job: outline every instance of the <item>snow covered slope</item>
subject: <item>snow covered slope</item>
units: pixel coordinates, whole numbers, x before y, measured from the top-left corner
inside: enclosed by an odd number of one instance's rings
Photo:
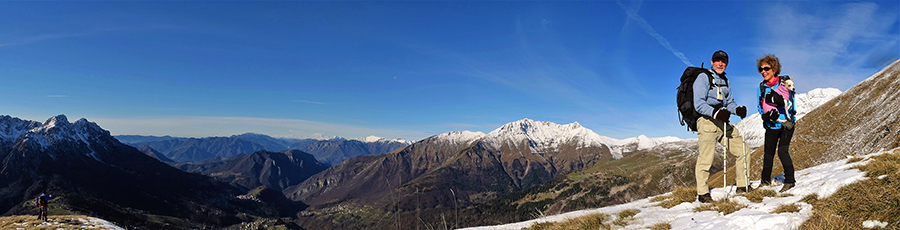
[[[650,138],[644,135],[640,135],[640,136],[628,138],[621,140],[605,137],[606,141],[611,147],[611,152],[616,153],[620,155],[630,152],[648,150],[661,145],[676,142],[682,141],[682,139],[675,137],[670,136],[664,137],[654,138]]]
[[[439,134],[434,137],[436,138],[444,140],[453,145],[464,145],[469,144],[487,135],[482,132],[472,132],[467,130],[465,131],[455,131]]]
[[[394,139],[390,139],[390,140],[385,138],[372,135],[362,138],[357,138],[354,140],[358,140],[366,143],[387,142],[395,142],[402,143],[408,145],[413,143],[412,141],[401,139],[400,138]]]
[[[764,144],[764,139],[765,129],[760,115],[757,108],[753,105],[747,105],[749,115],[735,125],[744,139],[746,144],[751,148],[758,148]],[[797,94],[795,100],[798,120],[816,108],[841,94],[840,90],[833,88],[818,88],[812,90],[807,93]]]
[[[517,230],[529,227],[533,224],[547,222],[560,222],[586,215],[601,213],[609,214],[614,218],[618,218],[615,214],[628,209],[635,209],[641,211],[633,217],[636,221],[628,221],[629,225],[620,229],[646,229],[658,223],[669,223],[672,229],[795,229],[812,216],[812,206],[799,200],[811,194],[816,194],[821,199],[827,198],[842,187],[868,178],[864,172],[850,168],[871,162],[870,158],[877,155],[886,154],[900,154],[900,148],[871,154],[863,157],[865,160],[849,163],[847,158],[798,171],[796,175],[805,179],[798,180],[795,187],[788,191],[789,196],[781,197],[765,197],[761,203],[755,203],[742,196],[734,196],[734,186],[728,187],[729,196],[731,200],[748,206],[731,214],[723,216],[721,212],[711,211],[696,212],[693,210],[702,204],[697,201],[689,203],[685,202],[668,209],[658,206],[658,202],[651,202],[652,197],[620,205],[588,210],[583,210],[560,214],[522,222],[503,225],[465,228],[469,230]],[[800,208],[800,212],[770,213],[775,209],[784,204],[797,204]],[[726,194],[726,189],[716,188],[711,191],[714,200],[723,199]],[[781,186],[769,186],[762,189],[777,190]],[[671,195],[670,192],[659,196]],[[752,184],[759,184],[757,180]]]
[[[49,216],[47,221],[36,220],[33,215],[21,215],[17,216],[8,216],[0,217],[0,228],[7,229],[92,229],[115,230],[124,230],[125,228],[120,227],[108,221],[99,218],[80,215],[53,215]]]

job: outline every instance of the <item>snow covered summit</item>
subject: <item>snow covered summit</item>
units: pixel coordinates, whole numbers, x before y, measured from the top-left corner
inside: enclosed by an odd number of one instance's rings
[[[23,120],[16,117],[12,117],[7,115],[2,115],[4,116],[0,116],[0,145],[7,143],[11,143],[16,141],[16,139],[30,130],[42,125],[40,122]]]
[[[599,146],[607,146],[614,158],[618,159],[623,157],[623,153],[631,151],[649,149],[657,145],[682,140],[676,137],[650,138],[644,135],[620,140],[600,135],[591,130],[580,125],[578,122],[562,125],[546,121],[536,121],[527,118],[506,124],[495,130],[489,133],[484,137],[484,141],[496,148],[500,147],[505,141],[510,141],[515,144],[517,148],[528,147],[537,152],[558,151],[561,145],[566,144],[575,144],[580,147]],[[521,143],[528,143],[528,146],[517,146]]]
[[[412,142],[407,140],[398,138],[396,139],[390,139],[390,140],[383,137],[373,136],[375,135],[371,135],[366,137],[361,138],[357,138],[354,140],[358,140],[366,143],[387,142],[397,142],[402,143],[408,145],[412,143]]]
[[[506,124],[495,130],[489,133],[484,137],[484,141],[492,145],[493,147],[498,148],[506,141],[511,141],[518,148],[529,147],[535,152],[541,152],[554,151],[558,150],[561,144],[572,143],[577,143],[580,147],[593,146],[600,146],[603,144],[607,144],[602,137],[576,122],[564,125],[561,125],[545,121],[535,121],[527,118]],[[520,143],[528,143],[529,146],[519,146]]]
[[[84,144],[90,149],[91,142],[95,142],[98,137],[111,137],[109,132],[103,129],[95,123],[91,122],[84,118],[80,119],[74,123],[70,123],[65,115],[58,115],[48,119],[40,127],[36,127],[26,132],[22,135],[23,143],[28,144],[39,144],[42,150],[53,144],[63,141],[72,141]]]

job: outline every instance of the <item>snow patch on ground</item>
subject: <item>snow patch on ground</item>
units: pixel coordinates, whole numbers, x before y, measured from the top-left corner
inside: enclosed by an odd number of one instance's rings
[[[887,227],[888,223],[875,220],[869,220],[863,222],[863,227],[868,228],[874,228],[876,227],[883,228]]]
[[[3,219],[0,224],[11,228],[9,229],[33,229],[37,228],[44,229],[93,229],[116,230],[124,230],[125,228],[120,227],[108,221],[99,218],[84,216],[76,216],[64,215],[62,216],[48,216],[47,221],[36,220],[35,216],[12,216],[0,218]],[[14,221],[11,219],[16,219],[15,223],[6,224],[10,221]]]

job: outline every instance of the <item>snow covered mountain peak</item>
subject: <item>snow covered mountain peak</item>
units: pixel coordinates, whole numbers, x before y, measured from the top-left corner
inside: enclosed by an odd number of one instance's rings
[[[527,118],[506,124],[495,130],[489,133],[484,137],[484,141],[496,148],[501,147],[504,143],[509,143],[516,146],[516,148],[528,147],[537,152],[557,151],[562,144],[575,144],[581,147],[608,145],[604,139],[593,131],[582,126],[576,122],[562,125],[546,121],[536,121]],[[518,146],[526,142],[530,146]]]
[[[526,118],[521,120],[508,123],[494,130],[486,135],[483,140],[494,148],[498,148],[505,144],[515,145],[516,148],[529,147],[535,152],[558,151],[561,144],[574,144],[580,147],[598,147],[605,146],[609,148],[611,154],[617,159],[622,158],[624,153],[633,151],[649,149],[659,145],[683,140],[676,137],[670,137],[652,138],[642,135],[621,140],[599,135],[593,131],[582,126],[577,122],[562,125],[546,121],[536,121]],[[529,146],[519,146],[525,143]]]
[[[449,141],[448,142],[453,145],[465,145],[484,137],[486,134],[482,132],[473,132],[467,130],[463,131],[456,131],[448,132],[436,135],[432,138]]]
[[[389,140],[385,138],[372,135],[369,136],[355,139],[357,140],[368,143],[385,142],[396,142],[403,143],[408,145],[412,143],[411,141],[406,140],[398,138]]]
[[[61,126],[66,126],[70,124],[67,118],[64,114],[60,114],[60,115],[55,116],[48,119],[42,124],[42,127],[51,128],[56,127],[58,123]]]
[[[90,146],[91,140],[103,137],[112,138],[109,131],[102,129],[99,125],[84,118],[80,119],[74,123],[70,123],[65,115],[61,114],[50,118],[38,127],[34,127],[21,135],[24,144],[39,145],[42,150],[60,141],[71,141],[83,143]]]
[[[7,115],[2,115],[0,118],[0,145],[15,142],[17,138],[30,130],[41,126],[42,124],[38,122],[34,121],[23,120],[16,117],[12,117]]]
[[[644,135],[638,135],[640,136],[628,138],[620,140],[608,137],[602,137],[605,143],[609,146],[611,153],[615,156],[623,156],[624,153],[642,150],[646,150],[651,149],[659,145],[675,142],[682,141],[682,139],[675,137],[669,136],[657,138],[651,138]]]
[[[817,107],[836,97],[842,93],[839,89],[833,88],[818,88],[810,91],[806,93],[801,94],[797,94],[795,100],[797,104],[796,106],[798,119],[800,118]]]
[[[563,134],[574,132],[582,132],[586,130],[586,128],[582,127],[579,123],[575,122],[565,125],[561,125],[546,121],[536,121],[526,118],[524,119],[508,123],[493,131],[488,134],[490,136],[520,136],[522,135],[530,137],[536,137],[540,139],[547,139],[548,135]]]

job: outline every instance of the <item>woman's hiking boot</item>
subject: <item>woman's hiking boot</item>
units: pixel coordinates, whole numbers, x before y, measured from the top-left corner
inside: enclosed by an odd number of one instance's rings
[[[778,192],[785,192],[794,187],[796,185],[793,183],[784,183],[780,191]]]
[[[748,186],[744,187],[738,187],[737,186],[736,193],[739,194],[747,192],[752,192],[750,191],[754,190],[751,186]]]

